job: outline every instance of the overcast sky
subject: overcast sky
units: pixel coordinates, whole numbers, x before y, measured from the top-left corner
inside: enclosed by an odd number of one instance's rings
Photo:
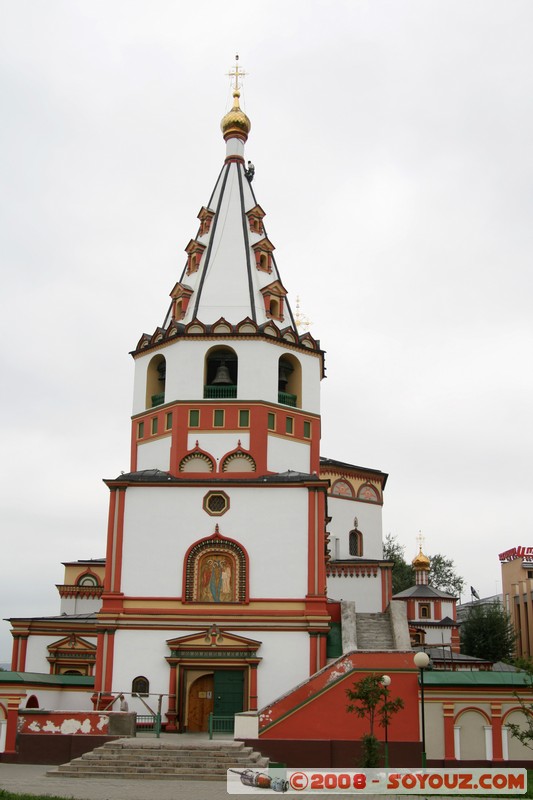
[[[2,436],[0,499],[2,539],[1,617],[58,613],[59,599],[54,584],[63,582],[62,560],[104,556],[108,492],[101,480],[128,470],[133,361],[127,352],[164,320],[171,290],[185,263],[184,248],[197,231],[197,213],[208,201],[226,152],[218,123],[232,103],[228,73],[237,51],[247,75],[242,100],[253,126],[245,154],[256,166],[254,187],[293,307],[297,296],[327,354],[327,379],[322,383],[323,455],[388,472],[383,529],[399,537],[409,559],[416,555],[418,530],[423,531],[425,551],[453,557],[459,573],[484,596],[500,590],[498,553],[517,544],[532,545],[532,427],[533,61],[533,4],[528,0],[368,0],[265,0],[259,5],[207,0],[190,3],[155,0],[0,0],[0,193]],[[9,625],[1,623],[0,662],[10,660]]]

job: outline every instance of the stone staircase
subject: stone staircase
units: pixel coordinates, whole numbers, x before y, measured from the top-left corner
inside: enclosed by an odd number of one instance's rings
[[[162,739],[158,740],[133,738],[112,741],[46,773],[48,777],[95,778],[113,777],[111,778],[226,781],[227,769],[234,768],[239,770],[250,769],[263,770],[268,767],[269,760],[240,741],[218,741],[178,742]]]
[[[393,634],[389,613],[356,613],[356,622],[357,649],[362,650],[367,650],[386,651],[395,649]]]

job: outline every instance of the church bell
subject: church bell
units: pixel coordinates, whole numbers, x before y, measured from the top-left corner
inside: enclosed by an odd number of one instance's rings
[[[212,382],[212,385],[221,384],[233,384],[230,375],[229,370],[224,361],[222,361],[217,369],[216,374]]]

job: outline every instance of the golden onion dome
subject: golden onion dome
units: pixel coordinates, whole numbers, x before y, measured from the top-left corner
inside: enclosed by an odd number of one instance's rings
[[[233,135],[246,140],[251,128],[251,123],[248,117],[241,109],[239,103],[240,92],[236,88],[233,93],[234,103],[232,108],[223,118],[221,122],[221,128],[225,141]]]
[[[430,563],[430,559],[422,553],[422,551],[420,548],[419,552],[412,562],[412,566],[416,569],[429,569]]]

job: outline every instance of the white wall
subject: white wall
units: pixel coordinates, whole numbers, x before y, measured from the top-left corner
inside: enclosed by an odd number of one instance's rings
[[[280,473],[289,470],[306,473],[310,473],[310,444],[291,440],[289,436],[284,437],[268,435],[267,466],[269,471]]]
[[[248,552],[250,559],[249,587],[251,597],[306,597],[307,583],[308,490],[300,487],[275,488],[271,487],[223,487],[230,498],[230,509],[221,517],[212,517],[202,509],[202,500],[209,489],[205,487],[184,487],[173,485],[162,487],[128,487],[126,494],[122,590],[126,595],[143,596],[178,596],[182,594],[182,579],[184,559],[187,550],[194,541],[213,535],[216,523],[222,535],[238,541]],[[280,553],[274,569],[266,569],[266,565],[271,565],[273,552]]]
[[[168,694],[170,669],[164,657],[171,655],[166,640],[188,633],[184,631],[160,630],[154,631],[118,630],[115,636],[113,692],[131,692],[131,684],[134,677],[142,675],[150,681],[150,695]],[[239,631],[229,631],[262,642],[257,654],[263,660],[258,668],[258,699],[259,709],[308,677],[309,661],[309,635],[304,632]],[[128,696],[129,710],[145,713],[145,708],[139,700]],[[144,698],[153,709],[157,701],[155,696]],[[163,711],[167,709],[167,698],[163,699]],[[206,665],[209,669],[217,665],[214,661]]]
[[[137,449],[137,471],[148,469],[159,469],[163,471],[168,471],[170,466],[170,458],[171,436],[165,436],[151,441],[143,442],[139,441]]]
[[[380,612],[382,608],[381,577],[381,572],[379,569],[377,577],[342,577],[330,576],[327,580],[327,586],[328,598],[335,600],[353,601],[356,605],[356,611],[360,613],[371,613]]]
[[[103,602],[100,597],[61,597],[60,614],[84,614],[93,613],[98,612]]]
[[[351,558],[349,551],[349,533],[354,527],[354,517],[358,519],[358,529],[363,535],[363,558],[382,559],[383,555],[382,534],[382,509],[381,505],[340,498],[328,495],[328,512],[332,519],[328,526],[328,530],[331,534],[339,539],[339,559]]]
[[[165,403],[178,400],[191,401],[202,399],[204,386],[204,362],[206,353],[216,347],[230,347],[238,354],[238,400],[261,400],[278,404],[278,372],[279,358],[285,354],[290,354],[300,362],[302,369],[302,410],[312,413],[320,414],[320,357],[291,349],[283,344],[259,340],[244,340],[194,341],[187,339],[180,339],[157,351],[152,351],[135,359],[133,415],[146,410],[146,373],[149,362],[157,354],[164,355],[166,362]]]

